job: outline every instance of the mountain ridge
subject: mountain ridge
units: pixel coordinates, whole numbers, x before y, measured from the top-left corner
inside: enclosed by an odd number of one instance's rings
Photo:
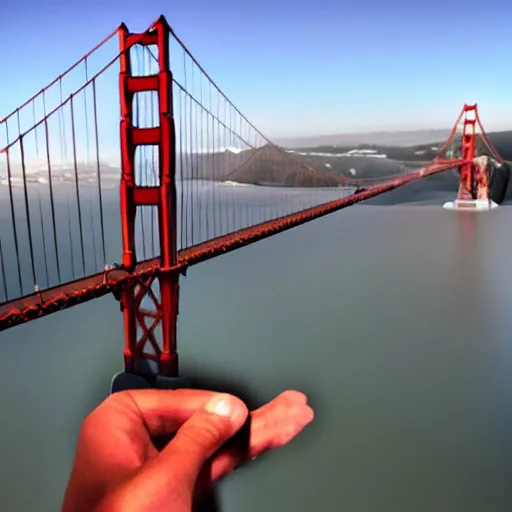
[[[275,138],[273,142],[287,149],[311,148],[325,146],[354,146],[367,144],[371,145],[405,147],[442,143],[447,140],[451,132],[451,129],[429,129],[431,130],[395,131],[380,131],[361,133],[345,133],[326,135],[297,137]],[[492,135],[496,137],[505,136],[509,136],[512,142],[512,130],[501,130],[487,133],[488,137]]]

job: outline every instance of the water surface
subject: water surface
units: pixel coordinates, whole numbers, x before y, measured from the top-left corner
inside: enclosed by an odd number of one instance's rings
[[[182,282],[178,340],[183,374],[248,390],[254,402],[262,403],[289,387],[307,392],[316,411],[316,421],[289,446],[266,456],[226,480],[218,489],[223,511],[312,510],[363,512],[506,511],[512,508],[511,472],[512,420],[512,314],[512,268],[507,261],[512,248],[512,208],[505,206],[484,214],[448,212],[439,207],[442,201],[434,205],[355,206],[192,268]],[[110,296],[1,333],[2,460],[0,464],[0,495],[2,510],[54,512],[59,506],[73,458],[78,429],[85,415],[107,395],[111,376],[121,369],[122,319],[118,304]]]

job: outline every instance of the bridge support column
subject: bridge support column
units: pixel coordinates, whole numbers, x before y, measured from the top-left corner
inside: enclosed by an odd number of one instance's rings
[[[464,118],[462,138],[461,158],[467,162],[459,168],[460,180],[457,199],[460,200],[488,199],[488,177],[487,173],[486,162],[475,159],[475,149],[476,127],[478,122],[477,109],[477,104],[473,105],[465,105],[463,110]],[[473,113],[472,118],[468,118],[468,113]]]
[[[476,105],[465,105],[463,110],[464,118],[462,138],[461,158],[466,162],[459,168],[460,181],[457,200],[466,200],[475,199],[475,175],[474,171],[473,160],[475,153],[475,137],[476,117],[472,119],[468,118],[468,112],[476,113]]]
[[[173,114],[172,81],[169,60],[169,27],[163,16],[149,30],[141,34],[130,34],[126,26],[122,25],[119,31],[120,49],[120,93],[121,115],[120,129],[121,145],[121,173],[120,195],[123,251],[122,267],[134,275],[133,281],[126,285],[121,293],[121,306],[124,314],[125,340],[124,352],[125,372],[113,378],[112,392],[135,387],[184,387],[188,382],[178,377],[178,357],[176,349],[176,335],[179,295],[179,273],[176,269],[177,259],[175,161],[175,131]],[[157,207],[159,224],[160,268],[148,276],[137,276],[138,264],[135,246],[135,219],[138,206]],[[159,155],[158,186],[142,186],[136,184],[135,159],[136,148],[143,145],[157,146]],[[154,91],[158,95],[159,113],[159,126],[147,128],[134,126],[133,111],[133,100],[136,93]],[[133,76],[131,67],[130,50],[135,45],[155,45],[158,50],[158,74],[146,76]],[[146,309],[143,305],[144,301],[152,303],[152,309]]]

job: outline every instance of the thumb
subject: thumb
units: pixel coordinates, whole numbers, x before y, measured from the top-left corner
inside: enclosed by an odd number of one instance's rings
[[[211,400],[180,427],[173,439],[160,454],[158,458],[168,467],[175,468],[180,473],[179,478],[187,487],[192,492],[199,474],[205,463],[235,434],[242,428],[248,416],[249,412],[246,406],[240,399],[228,394],[219,394]]]

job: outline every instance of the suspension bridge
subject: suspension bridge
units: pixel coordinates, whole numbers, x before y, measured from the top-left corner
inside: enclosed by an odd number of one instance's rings
[[[251,123],[228,98],[174,32],[163,16],[142,33],[133,33],[123,24],[61,75],[0,121],[0,222],[0,331],[111,293],[120,301],[125,327],[124,363],[126,373],[174,378],[179,376],[176,336],[179,300],[179,278],[191,266],[434,174],[457,170],[460,178],[457,200],[489,200],[488,175],[476,159],[482,157],[504,163],[483,130],[476,105],[465,105],[449,137],[432,162],[399,167],[402,172],[366,179],[328,171],[273,143]],[[243,184],[262,184],[255,200]],[[121,233],[121,245],[116,244],[117,232]]]

